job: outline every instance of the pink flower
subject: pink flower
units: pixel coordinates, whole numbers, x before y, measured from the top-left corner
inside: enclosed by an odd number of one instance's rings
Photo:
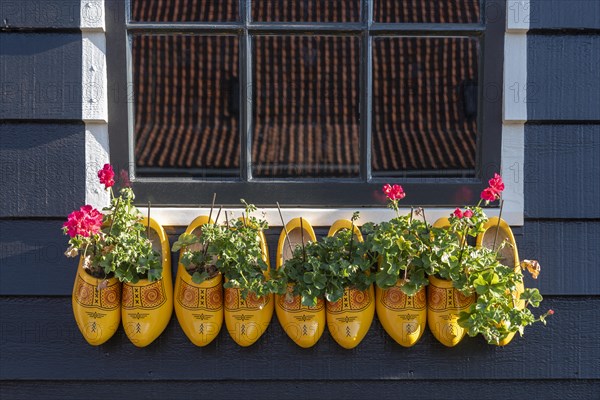
[[[84,237],[88,237],[99,232],[102,225],[103,214],[101,213],[90,205],[86,205],[81,207],[79,211],[73,211],[68,217],[67,221],[62,226],[66,228],[68,236],[73,237],[80,235]]]
[[[460,208],[456,208],[453,214],[453,216],[459,219],[463,218],[463,213]]]
[[[553,315],[554,314],[554,310],[550,309],[547,313],[549,315]]]
[[[388,198],[388,199],[394,201],[403,199],[406,195],[403,189],[400,185],[393,185],[385,184],[382,189]]]
[[[101,183],[105,185],[105,189],[107,189],[113,186],[115,182],[114,179],[114,174],[115,176],[112,166],[109,164],[105,164],[103,168],[102,169],[98,171],[98,175],[100,182]]]
[[[489,202],[495,201],[495,200],[500,198],[499,193],[497,192],[492,188],[488,187],[481,192],[481,199],[485,200]]]
[[[463,216],[465,218],[470,218],[474,215],[473,214],[472,210],[468,209],[464,211]]]
[[[495,191],[499,194],[505,189],[505,186],[503,182],[502,177],[498,174],[496,172],[493,178],[489,180],[489,187]]]

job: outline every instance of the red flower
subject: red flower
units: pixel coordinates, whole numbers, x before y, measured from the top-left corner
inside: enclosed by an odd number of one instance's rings
[[[103,214],[101,213],[90,205],[86,205],[81,207],[79,211],[73,211],[68,217],[67,221],[62,225],[67,229],[67,233],[70,237],[74,237],[80,235],[84,237],[88,237],[99,232],[102,225]]]
[[[553,315],[554,314],[554,310],[550,309],[547,313],[549,315]]]
[[[399,200],[403,199],[406,195],[403,189],[400,185],[393,185],[385,184],[382,189],[384,193],[385,193],[389,200],[396,201],[394,200]]]
[[[495,174],[493,178],[489,180],[489,187],[495,191],[499,194],[505,189],[505,185],[504,184],[501,176],[496,173]]]
[[[467,210],[464,211],[463,216],[465,218],[470,218],[474,215],[473,214],[472,210],[467,209]]]
[[[500,197],[499,193],[492,188],[488,187],[481,192],[481,197],[482,199],[490,202],[495,201],[495,200],[500,198]]]
[[[453,214],[454,216],[455,217],[460,219],[463,218],[463,213],[460,208],[456,208]]]
[[[98,175],[100,182],[101,183],[105,185],[105,189],[107,189],[113,186],[115,182],[114,179],[114,174],[115,176],[112,166],[109,164],[105,164],[103,168],[102,169],[98,171]]]

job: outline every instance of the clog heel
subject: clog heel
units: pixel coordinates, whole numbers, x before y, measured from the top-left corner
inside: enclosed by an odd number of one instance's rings
[[[274,309],[274,300],[272,294],[265,296],[257,297],[255,293],[250,292],[245,300],[241,297],[241,290],[236,288],[224,288],[225,300],[224,317],[226,326],[233,340],[239,345],[243,347],[249,346],[256,342],[263,334],[267,329],[272,317]],[[262,257],[266,264],[270,265],[269,261],[268,250],[264,233],[259,233]],[[266,280],[269,278],[268,269],[265,273]]]
[[[162,278],[151,283],[148,279],[141,279],[136,283],[123,283],[122,309],[122,320],[125,332],[132,343],[138,347],[145,347],[152,343],[164,330],[168,324],[172,315],[173,305],[173,288],[172,281],[170,249],[168,238],[163,228],[153,219],[142,218],[142,223],[149,228],[149,238],[152,242],[155,249],[160,253],[162,262]]]
[[[493,247],[499,249],[502,243],[506,242],[507,244],[499,250],[500,262],[505,265],[512,268],[519,273],[521,273],[521,269],[516,242],[512,231],[509,225],[504,220],[497,217],[492,217],[483,226],[484,231],[478,235],[476,243],[477,247],[485,247],[494,250]],[[520,296],[524,291],[523,280],[517,286],[516,291],[512,293],[514,307],[520,310],[525,309],[525,300],[520,300]],[[497,344],[500,346],[504,346],[511,342],[516,333],[511,333],[504,339]]]
[[[401,287],[402,281],[398,280],[395,286],[387,289],[376,287],[376,309],[378,317],[385,331],[399,344],[404,347],[411,347],[416,344],[421,337],[425,329],[427,319],[426,298],[426,291],[425,287],[421,288],[415,295],[409,296],[402,292]]]
[[[293,285],[289,283],[286,295],[275,295],[275,308],[278,319],[284,331],[300,347],[306,348],[314,346],[322,335],[325,327],[326,320],[324,300],[320,297],[314,307],[309,307],[302,305],[300,295],[292,296]],[[294,218],[286,224],[286,229],[282,230],[278,242],[276,264],[278,270],[288,258],[293,256],[287,241],[291,243],[292,249],[301,244],[303,237],[305,243],[309,241],[316,241],[316,236],[312,227],[306,219]]]
[[[72,306],[76,322],[79,329],[86,341],[91,345],[97,346],[103,344],[114,335],[120,323],[121,315],[120,304],[121,306],[121,283],[115,278],[108,278],[106,283],[100,285],[105,279],[99,278],[95,278],[86,272],[82,265],[84,258],[80,258],[72,294]]]
[[[433,335],[439,342],[448,347],[455,347],[464,337],[467,331],[458,324],[458,319],[460,312],[468,310],[475,300],[475,295],[465,296],[453,287],[452,281],[438,278],[434,276],[429,276],[429,285],[427,289],[427,319],[429,328]],[[450,224],[448,218],[440,218],[434,223],[433,227],[438,228],[447,228]]]
[[[326,313],[327,325],[330,333],[334,340],[342,347],[347,349],[351,349],[357,346],[363,340],[369,329],[372,323],[375,311],[374,292],[372,284],[367,290],[362,291],[355,288],[346,287],[342,298],[335,302],[326,302]],[[353,229],[353,224],[348,220],[338,220],[331,227],[327,236],[333,236],[339,231],[344,229],[349,230]],[[354,226],[354,234],[357,240],[361,242],[364,240],[358,227]]]
[[[175,299],[174,308],[180,326],[190,341],[197,346],[206,346],[218,336],[223,323],[223,298],[222,275],[219,273],[215,276],[199,284],[194,283],[190,274],[182,263],[179,262],[175,284]],[[200,216],[193,220],[187,228],[185,232],[189,234],[193,233],[200,234],[201,226],[208,223],[214,223],[206,216]]]

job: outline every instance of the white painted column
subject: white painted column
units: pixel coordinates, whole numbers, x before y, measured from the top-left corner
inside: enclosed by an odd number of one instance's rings
[[[98,208],[108,205],[109,195],[98,181],[97,172],[105,163],[109,163],[108,112],[106,61],[105,17],[104,0],[82,0],[80,8],[80,16],[82,35],[82,118],[85,124],[86,196],[86,204],[90,204]]]

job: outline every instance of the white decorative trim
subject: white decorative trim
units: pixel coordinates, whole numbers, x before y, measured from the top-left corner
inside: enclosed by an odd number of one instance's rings
[[[379,222],[386,221],[394,217],[395,213],[389,208],[360,208],[356,209],[346,208],[282,208],[283,218],[286,222],[296,217],[303,217],[314,226],[331,226],[337,219],[350,219],[354,211],[360,211],[361,215],[357,224],[361,225],[367,222]],[[202,215],[209,215],[210,208],[171,208],[159,207],[151,209],[151,217],[164,226],[186,226],[195,218]],[[256,215],[260,216],[262,212],[269,225],[274,227],[283,226],[277,208],[265,208],[257,210]],[[440,217],[447,217],[453,212],[454,208],[433,208],[425,208],[425,214],[428,222],[432,223]],[[505,208],[502,217],[511,225],[517,225],[522,219],[522,215]],[[224,221],[224,212],[232,213],[234,218],[240,217],[243,210],[242,208],[228,208],[221,211],[220,221]],[[485,212],[489,216],[498,215],[498,209],[490,209]],[[147,215],[147,207],[139,208],[143,215]],[[400,209],[401,214],[407,214],[411,209]],[[212,216],[214,220],[218,210],[214,210]]]
[[[524,123],[527,119],[527,90],[528,86],[527,75],[527,37],[526,33],[506,33],[505,37],[504,58],[504,88],[503,117],[505,123]]]
[[[104,32],[84,32],[82,39],[82,118],[83,122],[108,122],[107,90],[106,63],[106,40]]]
[[[80,7],[80,27],[82,31],[105,31],[105,15],[104,0],[82,0]]]
[[[506,19],[506,31],[509,32],[519,32],[517,31],[525,32],[529,30],[530,24],[530,15],[531,9],[529,0],[507,0]]]
[[[97,173],[105,163],[109,163],[109,147],[108,128],[107,124],[86,124],[85,135],[86,187],[85,198],[86,204],[90,204],[100,209],[108,205],[110,198],[108,192],[104,190],[98,180]]]
[[[509,224],[521,226],[524,224],[524,153],[524,124],[504,124],[502,134],[502,165],[501,172],[505,185],[505,190],[503,194],[504,203],[503,216],[510,216]]]

